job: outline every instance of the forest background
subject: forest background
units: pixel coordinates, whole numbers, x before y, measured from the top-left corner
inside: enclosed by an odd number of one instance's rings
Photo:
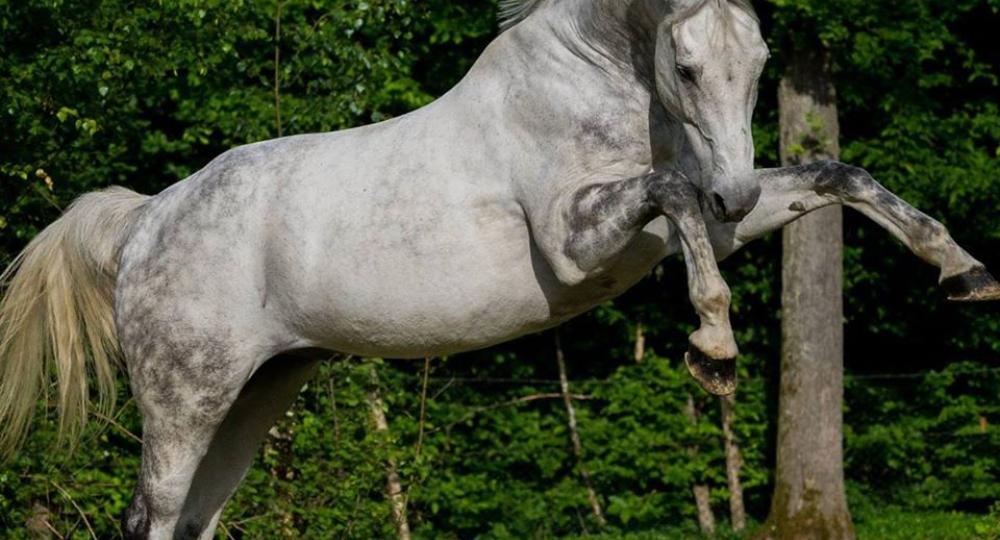
[[[385,489],[387,463],[399,471],[409,524],[417,538],[685,538],[699,535],[692,485],[707,485],[719,520],[725,522],[728,496],[718,401],[697,389],[682,364],[687,335],[697,322],[687,298],[682,260],[671,257],[632,291],[565,325],[560,334],[582,445],[579,457],[572,451],[552,331],[479,352],[419,362],[358,359],[327,364],[268,439],[254,468],[226,511],[220,534],[235,538],[389,538],[397,535]],[[457,82],[498,30],[495,1],[401,0],[224,1],[0,0],[0,262],[5,264],[77,195],[115,183],[151,194],[186,177],[229,147],[282,135],[341,129],[397,116],[433,100]],[[847,213],[845,260],[846,367],[845,464],[851,510],[862,538],[998,538],[1000,527],[1000,308],[945,304],[933,271],[863,217]],[[774,55],[764,76],[754,129],[759,167],[778,163],[777,94],[784,44],[798,33],[817,34],[829,49],[838,95],[844,161],[865,167],[886,186],[947,225],[959,242],[995,270],[1000,269],[1000,53],[1000,0],[771,0],[755,2]],[[93,425],[75,455],[51,450],[55,424],[40,407],[37,428],[18,458],[0,466],[0,537],[115,537],[138,470],[140,421],[123,379],[121,408],[110,425]],[[742,352],[733,426],[744,460],[741,476],[751,523],[766,518],[772,488],[780,339],[780,235],[771,235],[721,265],[734,293],[734,322]],[[377,390],[385,404],[389,431],[373,430],[370,400]],[[580,472],[586,471],[608,523],[595,518]]]

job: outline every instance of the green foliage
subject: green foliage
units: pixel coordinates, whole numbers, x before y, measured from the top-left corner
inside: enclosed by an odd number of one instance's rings
[[[910,512],[892,509],[866,519],[855,520],[857,537],[862,540],[965,540],[987,538],[982,532],[987,525],[987,519],[983,517],[953,512]]]
[[[983,540],[996,540],[1000,539],[1000,501],[991,506],[990,512],[986,519],[974,527],[976,534],[983,538]]]
[[[856,480],[866,483],[885,498],[907,503],[912,508],[936,509],[975,506],[985,509],[992,501],[1000,500],[1000,488],[995,480],[1000,474],[1000,429],[990,421],[1000,413],[1000,371],[987,371],[974,363],[959,363],[908,384],[888,389],[851,383],[847,393],[852,397],[847,415],[847,424],[866,427],[847,431],[848,464]]]
[[[0,95],[5,96],[0,127],[6,135],[0,143],[0,213],[15,230],[2,235],[8,254],[57,215],[55,208],[82,192],[111,183],[125,184],[150,193],[183,178],[229,147],[284,134],[333,130],[385,119],[429,102],[436,94],[424,89],[417,72],[420,62],[439,54],[452,57],[461,44],[482,38],[493,30],[482,15],[471,25],[469,9],[434,1],[416,6],[407,0],[368,0],[364,2],[262,2],[166,1],[146,8],[88,0],[77,2],[5,2],[0,11]],[[52,180],[49,186],[35,173],[42,170]],[[280,126],[275,93],[276,80],[280,99]],[[275,26],[280,11],[281,32]],[[468,66],[469,58],[454,67]]]
[[[695,387],[680,360],[696,319],[688,303],[682,263],[672,258],[630,292],[569,324],[562,332],[584,449],[581,461],[571,451],[550,335],[534,336],[490,350],[434,361],[421,423],[422,363],[355,361],[327,364],[267,440],[256,464],[223,516],[223,529],[236,538],[386,538],[394,535],[384,491],[386,462],[394,461],[406,488],[409,520],[417,538],[697,538],[691,485],[706,482],[718,517],[727,506],[718,403]],[[430,101],[458,80],[495,32],[494,2],[381,0],[308,2],[175,0],[140,6],[109,0],[0,2],[0,262],[9,259],[75,195],[115,182],[152,193],[185,177],[230,146],[284,134],[339,129],[395,116]],[[997,538],[1000,465],[1000,312],[997,307],[943,305],[933,286],[936,276],[871,224],[849,216],[846,258],[847,316],[846,454],[851,503],[860,538]],[[804,36],[816,36],[830,48],[839,95],[844,159],[867,168],[885,184],[949,226],[958,240],[995,269],[1000,268],[1000,115],[996,100],[1000,67],[992,34],[999,21],[997,0],[935,2],[775,0],[757,4],[775,57],[764,77],[754,134],[762,167],[777,162],[775,87],[785,49]],[[43,415],[25,451],[0,468],[0,538],[21,538],[50,526],[69,538],[114,537],[138,469],[140,419],[122,383],[122,410],[111,427],[94,425],[75,456],[52,454],[53,422]],[[779,350],[779,243],[770,237],[734,256],[722,266],[734,294],[733,318],[742,352],[735,427],[745,462],[742,474],[750,517],[763,518],[769,505]],[[375,366],[392,431],[375,433],[370,416],[371,366]],[[579,473],[588,470],[610,524],[604,529],[593,519]],[[640,323],[648,344],[642,363],[633,361],[633,338]],[[684,412],[690,394],[701,417],[694,425]]]

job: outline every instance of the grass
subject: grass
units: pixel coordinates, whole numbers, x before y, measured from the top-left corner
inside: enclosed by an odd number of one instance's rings
[[[951,512],[921,512],[889,507],[884,507],[865,515],[855,516],[854,521],[858,540],[1000,540],[1000,512],[989,516]],[[563,540],[703,540],[709,538],[696,533],[690,528],[667,528],[647,531],[614,533],[567,537]],[[752,533],[741,537],[730,532],[724,524],[720,524],[720,530],[711,540],[738,540],[749,537]]]
[[[859,540],[969,540],[973,539],[992,540],[1000,539],[1000,517],[944,512],[914,512],[888,508],[888,511],[859,519],[855,526]]]

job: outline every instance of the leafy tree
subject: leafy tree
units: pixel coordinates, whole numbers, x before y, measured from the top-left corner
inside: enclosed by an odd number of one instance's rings
[[[151,194],[175,182],[232,146],[277,135],[274,56],[277,48],[282,134],[338,129],[393,116],[434,99],[457,81],[496,32],[494,1],[316,0],[308,2],[177,0],[141,5],[105,0],[0,2],[0,260],[7,261],[74,196],[114,182]],[[560,393],[549,336],[532,336],[504,346],[432,362],[419,456],[422,362],[376,362],[391,431],[380,436],[369,429],[369,362],[330,362],[275,431],[223,518],[224,529],[237,538],[380,538],[395,535],[384,493],[386,461],[393,457],[407,493],[410,524],[417,538],[575,537],[598,532],[566,433],[564,406],[559,398],[524,401],[525,397]],[[914,528],[887,525],[879,510],[895,504],[911,522],[950,524],[952,509],[985,513],[997,498],[998,452],[1000,321],[996,307],[945,306],[933,286],[934,270],[922,267],[882,232],[846,214],[846,476],[859,534],[913,533]],[[945,222],[959,241],[994,268],[1000,268],[1000,115],[996,103],[1000,59],[993,44],[1000,6],[996,0],[889,2],[776,0],[757,3],[774,56],[763,81],[755,128],[759,165],[775,165],[779,157],[775,89],[785,61],[780,43],[793,18],[812,23],[831,52],[832,75],[839,93],[844,160],[864,166],[886,185]],[[563,329],[573,393],[591,398],[575,400],[584,460],[608,519],[605,538],[689,538],[697,534],[691,484],[705,482],[718,509],[727,502],[717,406],[705,405],[698,427],[684,417],[685,393],[698,395],[679,362],[696,319],[687,304],[681,262],[672,258],[635,288]],[[50,452],[54,426],[44,416],[24,451],[0,468],[0,538],[20,538],[49,525],[68,537],[114,537],[138,467],[138,416],[122,384],[123,409],[109,428],[94,427],[73,457]],[[747,508],[753,520],[765,517],[771,492],[778,349],[778,244],[773,237],[746,249],[723,265],[734,294],[734,322],[743,354],[734,428],[744,454]],[[639,320],[646,330],[646,357],[636,364],[632,343]],[[687,456],[692,443],[699,446],[697,461]]]

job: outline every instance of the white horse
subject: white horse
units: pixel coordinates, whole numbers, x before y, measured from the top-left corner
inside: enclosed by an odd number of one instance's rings
[[[232,149],[184,181],[150,198],[117,188],[84,196],[30,244],[4,276],[9,288],[0,310],[0,415],[3,445],[11,451],[22,438],[39,394],[55,369],[62,426],[72,435],[86,419],[88,369],[94,372],[103,397],[113,392],[113,358],[122,354],[143,419],[143,469],[123,526],[129,538],[211,538],[224,505],[244,475],[260,441],[328,352],[409,359],[481,348],[556,325],[630,288],[664,257],[682,250],[687,266],[691,300],[701,319],[687,359],[692,372],[712,393],[732,392],[737,349],[728,320],[730,294],[715,263],[743,245],[823,205],[848,204],[878,222],[940,272],[955,299],[996,299],[1000,289],[981,264],[953,242],[946,229],[885,190],[863,170],[837,163],[754,171],[750,121],[759,75],[769,53],[747,0],[516,0],[508,2],[507,29],[488,47],[466,77],[439,101],[388,122],[340,132],[287,137]]]

